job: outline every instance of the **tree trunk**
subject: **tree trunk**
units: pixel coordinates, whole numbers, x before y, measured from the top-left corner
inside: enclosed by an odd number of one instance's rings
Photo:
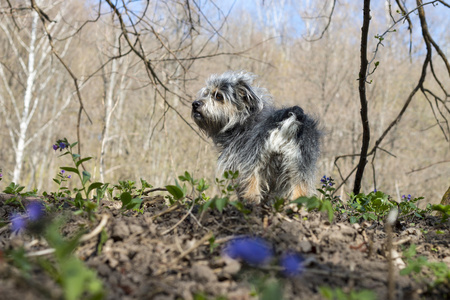
[[[27,132],[31,117],[30,112],[30,106],[33,94],[36,76],[35,62],[35,58],[36,52],[35,45],[37,33],[37,23],[39,19],[37,12],[33,12],[32,28],[30,34],[30,40],[28,58],[27,77],[26,88],[24,96],[22,115],[19,126],[19,131],[16,149],[15,158],[15,164],[13,176],[13,182],[17,183],[20,179],[24,157],[24,152],[26,147],[25,143]]]

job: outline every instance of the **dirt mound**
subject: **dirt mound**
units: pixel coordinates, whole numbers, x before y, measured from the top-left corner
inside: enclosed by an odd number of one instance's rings
[[[86,233],[75,253],[90,269],[95,270],[103,282],[107,299],[223,299],[257,299],[262,296],[271,298],[267,291],[282,291],[284,299],[324,299],[319,291],[327,287],[347,293],[369,290],[373,291],[378,299],[388,299],[387,237],[383,225],[375,222],[350,225],[347,221],[335,219],[331,224],[326,217],[316,212],[301,212],[290,215],[279,213],[260,207],[253,207],[250,215],[244,215],[231,206],[225,208],[222,213],[216,210],[209,210],[202,214],[194,207],[177,206],[167,207],[163,197],[159,196],[144,199],[144,213],[127,212],[105,205],[96,213],[97,219],[91,221],[87,218],[69,213],[65,214],[66,221],[61,230],[64,236],[73,236],[83,227]],[[439,218],[430,216],[414,223],[398,223],[394,230],[393,239],[395,299],[449,299],[449,283],[430,290],[423,281],[410,275],[400,275],[399,270],[403,268],[405,260],[400,257],[403,250],[412,244],[416,245],[417,254],[427,257],[428,261],[443,261],[450,265],[449,222],[441,224]],[[10,263],[4,254],[0,261],[0,293],[4,299],[45,299],[62,297],[62,290],[39,265],[33,265],[26,274]],[[258,266],[251,266],[223,255],[223,249],[234,237],[261,237],[270,246],[273,257],[269,263]],[[12,233],[10,224],[0,228],[0,246],[3,252],[22,247],[36,259],[46,255],[44,251],[49,248],[43,239],[28,233]],[[296,276],[284,276],[279,263],[281,257],[287,253],[296,253],[302,256],[302,273]],[[4,221],[17,209],[8,205],[0,204],[0,212]]]

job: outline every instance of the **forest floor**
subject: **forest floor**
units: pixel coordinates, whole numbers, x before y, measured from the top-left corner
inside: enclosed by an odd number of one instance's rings
[[[145,197],[143,204],[143,213],[131,211],[124,212],[114,206],[114,202],[104,202],[91,221],[84,215],[74,215],[69,205],[55,213],[65,219],[60,231],[63,236],[72,237],[83,228],[87,234],[73,253],[102,280],[107,299],[274,299],[280,291],[285,299],[324,299],[324,288],[336,296],[340,293],[346,295],[344,299],[372,299],[366,290],[372,291],[376,299],[450,299],[450,282],[432,286],[433,274],[425,269],[415,275],[400,275],[399,271],[409,262],[401,255],[412,244],[416,245],[417,256],[426,257],[428,262],[442,262],[450,266],[450,221],[442,223],[440,217],[428,216],[423,219],[405,220],[397,223],[393,228],[392,243],[393,262],[391,274],[387,258],[388,240],[383,222],[366,222],[351,224],[342,216],[336,216],[332,222],[319,212],[300,212],[289,215],[272,211],[261,206],[251,207],[252,212],[245,216],[230,205],[221,212],[209,209],[202,216],[195,207],[175,206],[168,207],[163,196]],[[18,249],[24,249],[28,259],[35,262],[47,258],[51,261],[51,254],[45,252],[49,247],[45,240],[26,231],[12,232],[11,225],[6,222],[0,228],[0,299],[60,299],[64,296],[61,286],[43,269],[42,264],[34,263],[24,272],[19,263],[11,263],[7,256]],[[265,265],[253,266],[225,257],[223,248],[233,239],[241,236],[257,236],[268,242],[273,252],[273,259]],[[303,257],[303,271],[294,277],[284,276],[276,262],[286,253],[297,253]],[[18,207],[5,204],[4,198],[0,203],[0,217],[6,221]],[[389,282],[393,282],[391,295],[389,295]]]

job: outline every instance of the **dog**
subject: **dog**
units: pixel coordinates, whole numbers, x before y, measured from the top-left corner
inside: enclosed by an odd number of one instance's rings
[[[202,132],[212,139],[220,154],[218,160],[218,172],[230,170],[239,172],[237,192],[239,199],[255,203],[271,201],[281,198],[294,200],[302,196],[307,196],[313,194],[317,161],[320,153],[320,144],[321,132],[318,128],[318,122],[297,106],[286,108],[277,109],[273,106],[272,98],[265,89],[252,85],[256,75],[242,71],[228,71],[221,75],[211,75],[207,81],[206,86],[199,91],[197,99],[192,103],[192,118]]]

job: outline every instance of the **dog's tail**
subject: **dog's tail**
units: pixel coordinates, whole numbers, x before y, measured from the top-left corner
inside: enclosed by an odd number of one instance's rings
[[[288,140],[292,139],[296,137],[300,127],[302,124],[300,120],[299,121],[297,115],[293,112],[289,112],[289,117],[280,123],[281,127],[279,128],[279,132],[281,136]]]

